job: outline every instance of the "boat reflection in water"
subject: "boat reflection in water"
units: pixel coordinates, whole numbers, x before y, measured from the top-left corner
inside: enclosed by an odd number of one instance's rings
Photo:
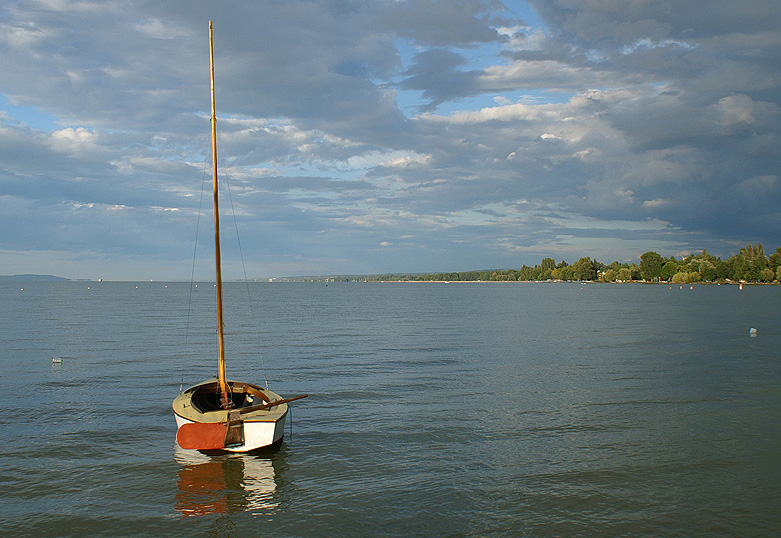
[[[194,450],[185,450],[175,446],[174,459],[183,466],[178,473],[178,490],[176,496],[175,509],[184,517],[247,511],[255,515],[260,515],[276,509],[279,503],[273,498],[276,487],[274,468],[272,460],[261,455],[241,454],[228,453],[217,456],[208,456]]]

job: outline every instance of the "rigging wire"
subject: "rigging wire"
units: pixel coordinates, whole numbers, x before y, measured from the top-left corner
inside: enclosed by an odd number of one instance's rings
[[[260,359],[261,367],[261,372],[263,376],[266,390],[269,390],[268,382],[264,360],[262,349],[257,317],[251,295],[244,256],[240,238],[237,220],[232,194],[229,174],[223,174],[228,194],[237,242],[242,268],[248,301],[253,325],[258,343],[258,355]],[[217,138],[218,144],[222,147],[222,138],[218,132]],[[223,157],[222,162],[223,171],[228,169]],[[224,154],[221,150],[218,154]]]
[[[191,272],[190,286],[188,302],[187,316],[184,349],[184,353],[182,361],[180,392],[182,391],[184,378],[185,362],[187,355],[189,332],[192,308],[192,301],[194,286],[194,276],[196,263],[198,243],[203,200],[206,181],[206,161],[202,169],[202,184],[197,215],[196,233],[195,236],[193,258]]]

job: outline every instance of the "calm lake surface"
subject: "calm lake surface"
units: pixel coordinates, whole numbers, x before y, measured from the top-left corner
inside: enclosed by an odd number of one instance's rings
[[[284,396],[310,395],[293,405],[284,443],[273,453],[213,457],[176,449],[171,402],[180,389],[216,374],[214,285],[179,283],[18,282],[1,284],[0,414],[0,523],[3,536],[349,536],[590,536],[778,536],[781,519],[781,286],[700,286],[492,283],[317,284],[279,283],[226,284],[226,348],[228,377],[263,384]]]

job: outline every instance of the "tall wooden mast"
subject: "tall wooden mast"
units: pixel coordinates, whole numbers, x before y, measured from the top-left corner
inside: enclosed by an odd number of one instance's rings
[[[224,338],[222,292],[221,263],[220,238],[219,211],[218,188],[217,159],[216,116],[214,70],[213,37],[212,20],[209,25],[210,65],[211,95],[211,128],[212,150],[213,182],[215,241],[217,309],[219,358],[219,389],[223,407],[227,407],[230,401],[228,397],[224,356]]]

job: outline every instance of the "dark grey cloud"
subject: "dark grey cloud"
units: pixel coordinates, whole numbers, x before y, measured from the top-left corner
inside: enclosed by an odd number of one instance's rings
[[[414,64],[404,73],[405,78],[400,87],[407,90],[418,90],[422,92],[424,97],[430,101],[426,109],[434,108],[444,102],[473,95],[478,92],[476,85],[477,72],[464,72],[460,68],[467,63],[466,59],[458,53],[441,49],[432,49],[417,54],[413,59]]]
[[[771,0],[749,0],[740,4],[726,0],[713,0],[706,5],[678,0],[663,0],[651,2],[620,0],[606,2],[599,0],[530,0],[529,2],[541,17],[552,26],[589,42],[601,43],[607,39],[629,45],[639,39],[648,38],[659,40],[667,38],[674,39],[709,36],[737,32],[749,32],[776,31],[776,26],[773,19],[781,13],[778,3]]]
[[[430,47],[454,46],[459,47],[481,43],[489,43],[502,39],[494,27],[494,22],[486,10],[487,3],[476,0],[464,0],[453,3],[445,3],[432,0],[415,0],[406,2],[376,2],[375,30],[410,39],[418,45]]]

